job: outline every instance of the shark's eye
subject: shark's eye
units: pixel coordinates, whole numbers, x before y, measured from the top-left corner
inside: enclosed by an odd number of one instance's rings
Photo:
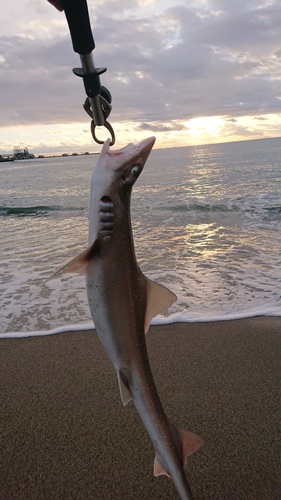
[[[132,176],[136,176],[137,175],[139,171],[139,166],[137,165],[135,165],[131,167],[130,172]]]

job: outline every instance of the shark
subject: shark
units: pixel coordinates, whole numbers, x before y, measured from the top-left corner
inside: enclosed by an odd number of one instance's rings
[[[135,145],[131,143],[122,149],[110,150],[110,140],[105,141],[92,175],[89,214],[89,235],[87,248],[58,271],[51,278],[67,273],[76,273],[85,274],[88,302],[97,333],[102,344],[116,371],[122,402],[124,406],[132,400],[153,444],[155,450],[154,475],[158,476],[163,474],[171,477],[181,499],[191,500],[193,497],[184,472],[188,455],[196,451],[204,442],[200,436],[180,428],[168,420],[160,400],[151,371],[146,345],[145,335],[153,318],[171,306],[177,298],[172,291],[146,277],[138,266],[135,253],[130,211],[132,188],[140,175],[155,142],[155,137],[150,137]]]

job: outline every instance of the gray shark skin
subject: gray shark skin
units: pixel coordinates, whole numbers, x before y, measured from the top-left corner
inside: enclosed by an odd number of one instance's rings
[[[193,498],[183,470],[188,455],[196,451],[203,443],[202,438],[190,432],[178,428],[167,419],[157,392],[150,367],[146,347],[145,334],[153,317],[162,312],[176,300],[176,296],[169,290],[145,277],[138,266],[135,255],[130,216],[130,202],[132,188],[143,168],[155,141],[153,137],[145,140],[136,145],[130,144],[119,151],[110,151],[108,140],[104,145],[92,175],[89,220],[89,245],[87,249],[56,273],[54,277],[66,272],[85,273],[88,301],[98,336],[117,373],[121,398],[124,405],[133,400],[134,404],[155,448],[154,475],[166,474],[171,477],[182,500],[189,500]]]

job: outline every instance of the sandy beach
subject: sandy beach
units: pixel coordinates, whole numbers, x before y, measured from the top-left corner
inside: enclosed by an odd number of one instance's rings
[[[1,483],[0,500],[126,500],[175,500],[179,498],[171,480],[164,476],[153,478],[154,449],[132,403],[124,408],[121,402],[115,373],[100,344],[95,331],[63,333],[51,336],[16,339],[1,339]],[[281,412],[280,396],[281,352],[281,317],[257,317],[248,319],[207,323],[181,323],[151,327],[147,336],[148,351],[155,381],[166,413],[173,422],[202,436],[205,442],[204,446],[187,460],[186,475],[196,500],[281,500],[280,432]]]

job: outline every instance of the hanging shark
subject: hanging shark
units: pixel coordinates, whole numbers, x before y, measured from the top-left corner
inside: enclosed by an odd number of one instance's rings
[[[135,254],[130,215],[130,203],[132,187],[141,173],[156,138],[150,137],[136,145],[130,144],[121,150],[110,150],[109,140],[105,142],[92,175],[89,216],[89,245],[84,251],[56,273],[53,277],[69,272],[85,273],[88,301],[95,327],[100,340],[116,371],[123,406],[132,400],[151,439],[156,453],[154,464],[154,476],[164,474],[171,477],[181,499],[189,500],[193,498],[183,470],[188,455],[196,451],[203,443],[202,438],[188,431],[181,429],[169,421],[164,411],[152,376],[146,346],[145,336],[152,318],[169,307],[177,298],[174,293],[144,276],[137,263]]]

